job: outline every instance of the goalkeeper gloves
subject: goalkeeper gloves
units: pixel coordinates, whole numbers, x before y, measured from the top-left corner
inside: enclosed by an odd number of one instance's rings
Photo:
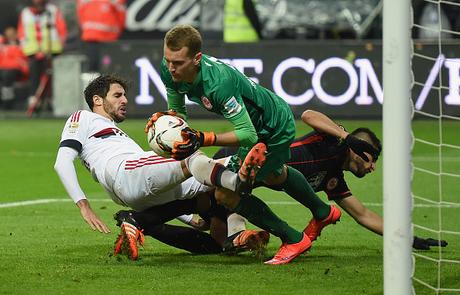
[[[187,127],[182,130],[182,134],[183,142],[174,142],[174,147],[172,151],[171,157],[177,160],[181,160],[191,155],[202,146],[211,146],[215,144],[216,140],[216,134],[213,132],[203,132],[195,130],[189,127]]]
[[[152,115],[147,122],[145,127],[144,130],[145,133],[148,133],[148,131],[155,123],[161,116],[166,115],[177,116],[177,112],[173,110],[168,110],[170,111],[162,112],[157,112],[153,114]]]
[[[430,247],[433,246],[445,247],[448,245],[447,241],[443,240],[437,240],[430,238],[425,239],[420,237],[414,236],[413,244],[413,248],[419,250],[430,250]]]

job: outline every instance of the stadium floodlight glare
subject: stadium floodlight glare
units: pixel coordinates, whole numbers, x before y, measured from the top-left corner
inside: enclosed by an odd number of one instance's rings
[[[411,118],[410,99],[410,0],[384,0],[383,19],[383,82],[384,90],[383,113],[383,186],[384,220],[384,295],[411,294],[411,246],[412,242],[411,219],[410,161],[411,132],[410,127]]]

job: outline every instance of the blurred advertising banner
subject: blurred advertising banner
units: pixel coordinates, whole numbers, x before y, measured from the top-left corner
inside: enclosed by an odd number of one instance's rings
[[[203,52],[230,64],[258,83],[275,92],[289,103],[297,119],[306,108],[322,111],[335,118],[381,118],[383,98],[382,75],[382,47],[380,43],[350,41],[346,42],[290,41],[283,40],[248,44],[226,44],[219,42],[206,42]],[[159,75],[159,66],[163,56],[162,41],[124,41],[106,46],[103,60],[105,71],[119,73],[132,80],[132,86],[129,92],[130,112],[133,116],[147,116],[153,112],[167,110],[165,90]],[[454,58],[460,55],[460,47],[455,44],[443,46],[444,54],[439,56],[438,45],[416,43],[417,52],[429,58],[414,57],[413,64],[415,82],[412,95],[417,110],[437,115],[441,113],[456,116],[460,115],[460,59]],[[199,118],[213,117],[212,113],[191,104],[189,108],[190,117]]]
[[[121,39],[162,39],[165,32],[175,25],[180,24],[189,24],[199,28],[205,36],[211,34],[211,36],[216,38],[222,35],[222,28],[224,0],[127,0],[126,27]]]

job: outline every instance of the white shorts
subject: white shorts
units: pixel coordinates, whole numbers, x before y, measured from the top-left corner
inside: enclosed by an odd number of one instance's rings
[[[150,207],[167,203],[176,200],[192,198],[203,192],[209,191],[211,188],[198,182],[194,177],[187,179],[184,175],[179,161],[159,157],[152,152],[145,152],[140,154],[132,155],[125,159],[121,162],[117,173],[113,183],[113,192],[115,196],[111,194],[114,201],[138,211],[144,210]]]

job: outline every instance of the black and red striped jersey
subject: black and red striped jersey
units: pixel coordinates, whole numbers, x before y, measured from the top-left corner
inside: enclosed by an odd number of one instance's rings
[[[345,181],[342,167],[345,160],[348,148],[335,137],[315,131],[297,139],[290,145],[291,157],[286,163],[303,174],[315,192],[324,191],[330,200],[334,200],[347,197],[352,195]],[[233,155],[237,153],[237,147],[224,147],[217,152],[214,158],[222,158]]]
[[[342,167],[346,158],[348,147],[341,143],[338,138],[322,133],[315,131],[295,140],[290,146],[291,158],[285,163],[302,173],[311,185],[315,192],[324,191],[330,200],[338,199],[350,196],[351,193],[345,181]]]

